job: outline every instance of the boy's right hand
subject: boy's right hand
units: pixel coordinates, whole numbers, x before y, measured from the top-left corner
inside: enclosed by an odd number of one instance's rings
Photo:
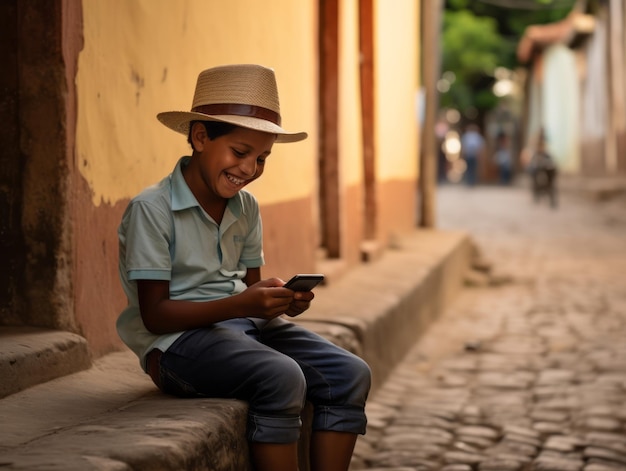
[[[284,281],[277,278],[270,278],[254,283],[238,295],[241,302],[245,317],[256,317],[270,320],[287,312],[293,300],[294,293],[291,289],[283,288]]]

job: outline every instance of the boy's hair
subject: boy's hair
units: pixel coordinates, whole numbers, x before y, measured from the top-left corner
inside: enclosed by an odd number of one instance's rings
[[[189,130],[187,140],[193,150],[193,144],[191,138],[191,131],[195,123],[199,122],[203,124],[210,140],[213,140],[217,138],[228,134],[234,130],[237,126],[233,124],[224,122],[214,121],[193,121],[190,123]]]

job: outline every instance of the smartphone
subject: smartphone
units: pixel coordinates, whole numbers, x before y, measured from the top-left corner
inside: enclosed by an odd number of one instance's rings
[[[324,280],[324,274],[297,274],[290,279],[283,287],[288,288],[295,291],[310,291],[316,286]]]

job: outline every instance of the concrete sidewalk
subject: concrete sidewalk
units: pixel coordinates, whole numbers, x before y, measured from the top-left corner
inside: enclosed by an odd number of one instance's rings
[[[111,354],[98,360],[88,369],[35,385],[0,400],[0,467],[5,469],[52,470],[250,470],[245,436],[247,404],[236,400],[178,399],[161,394],[141,371],[134,355],[127,351]],[[378,260],[359,266],[329,285],[316,288],[316,299],[311,309],[297,321],[362,356],[372,367],[375,389],[379,387],[392,369],[405,355],[430,322],[442,312],[462,285],[474,255],[474,247],[466,233],[431,230],[420,230],[398,241],[397,248],[387,250]],[[34,357],[47,358],[51,366],[57,362],[54,355],[42,355],[33,350]],[[10,358],[2,356],[2,363],[11,362]]]

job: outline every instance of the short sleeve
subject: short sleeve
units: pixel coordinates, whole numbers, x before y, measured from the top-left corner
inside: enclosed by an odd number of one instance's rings
[[[172,215],[157,206],[145,201],[137,201],[130,204],[124,219],[126,229],[125,248],[125,265],[129,280],[145,279],[150,280],[171,280],[171,260],[170,247],[172,243]]]

